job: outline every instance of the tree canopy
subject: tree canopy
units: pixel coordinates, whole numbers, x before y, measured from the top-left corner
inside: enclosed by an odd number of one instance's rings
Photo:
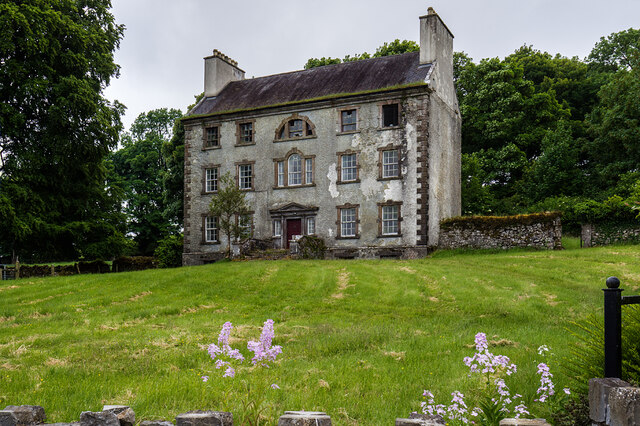
[[[118,215],[118,202],[105,187],[105,168],[102,160],[116,146],[121,125],[120,118],[124,108],[121,104],[107,102],[102,91],[119,72],[119,66],[114,63],[113,54],[123,36],[124,26],[118,25],[110,11],[111,1],[65,0],[43,0],[38,2],[6,1],[0,3],[0,83],[0,196],[3,200],[2,217],[14,225],[0,227],[1,251],[18,253],[25,258],[74,258],[81,255],[100,256],[107,250],[117,254],[123,242],[121,219]]]
[[[320,66],[335,64],[360,60],[400,54],[419,50],[419,46],[415,41],[401,40],[397,39],[389,43],[385,42],[382,46],[378,47],[375,53],[372,55],[366,52],[352,55],[347,55],[342,59],[329,57],[315,58],[310,58],[304,66],[304,69],[308,69]]]

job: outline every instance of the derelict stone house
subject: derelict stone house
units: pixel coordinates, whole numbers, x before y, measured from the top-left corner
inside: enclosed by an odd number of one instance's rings
[[[253,237],[272,241],[274,247],[286,247],[299,235],[315,235],[324,239],[330,257],[419,256],[438,243],[439,220],[460,214],[460,117],[453,80],[453,36],[431,7],[427,15],[420,17],[420,51],[244,80],[244,73],[233,60],[215,50],[213,55],[205,58],[205,97],[185,116],[185,162],[184,265],[200,264],[220,258],[227,246],[216,219],[208,214],[208,206],[223,174],[230,173],[242,189],[252,212],[249,219]]]

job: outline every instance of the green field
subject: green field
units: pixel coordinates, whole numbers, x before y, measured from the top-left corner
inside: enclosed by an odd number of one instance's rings
[[[546,344],[553,350],[552,372],[559,373],[560,360],[569,354],[572,337],[565,328],[572,322],[602,311],[602,287],[607,276],[618,275],[627,294],[637,294],[640,284],[640,245],[586,249],[572,248],[564,251],[442,252],[421,260],[285,261],[225,262],[203,266],[144,272],[0,281],[0,405],[32,404],[45,406],[49,422],[77,420],[82,410],[100,410],[103,404],[130,404],[140,420],[173,418],[179,413],[195,409],[231,409],[238,420],[244,416],[243,404],[264,398],[264,420],[273,425],[284,410],[321,410],[330,414],[335,425],[387,425],[419,408],[423,389],[430,389],[441,402],[448,402],[451,391],[473,387],[462,359],[473,354],[474,335],[483,330],[494,344],[493,353],[508,355],[521,368],[512,389],[532,399],[537,387],[534,365],[538,346]],[[230,321],[236,326],[231,343],[249,357],[245,341],[258,338],[263,321],[269,318],[275,320],[275,344],[283,345],[283,353],[271,369],[240,368],[235,379],[223,378],[206,353],[206,345],[215,342],[223,322]],[[569,381],[556,373],[557,390]],[[199,380],[202,373],[212,377],[206,384]],[[277,382],[281,390],[267,388]],[[547,415],[544,409],[538,408],[536,414]]]

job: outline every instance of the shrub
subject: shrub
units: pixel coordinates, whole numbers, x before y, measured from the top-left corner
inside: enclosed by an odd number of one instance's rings
[[[141,256],[127,257],[123,256],[114,260],[112,266],[112,271],[115,272],[140,271],[143,270],[156,268],[155,258],[148,256]]]
[[[86,261],[81,261],[77,263],[77,268],[80,274],[90,273],[106,273],[110,272],[110,266],[105,262],[101,260],[96,260],[88,262]]]
[[[324,240],[318,237],[314,236],[304,236],[298,240],[298,244],[300,252],[301,257],[305,259],[323,259],[325,255],[326,247]]]
[[[183,241],[183,236],[181,235],[171,235],[162,239],[158,242],[158,246],[154,252],[154,256],[157,260],[158,267],[163,268],[178,267],[182,265]]]

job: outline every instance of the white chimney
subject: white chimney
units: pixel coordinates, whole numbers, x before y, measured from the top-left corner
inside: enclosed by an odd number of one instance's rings
[[[230,81],[244,80],[245,72],[239,68],[237,62],[215,49],[212,56],[205,57],[204,84],[204,98],[217,96]]]
[[[429,84],[447,104],[457,110],[457,102],[455,88],[453,84],[453,35],[433,8],[429,7],[427,15],[420,17],[420,64],[432,64],[433,68],[430,74],[430,79]]]
[[[453,46],[453,35],[433,8],[429,7],[427,15],[420,17],[420,64],[432,63],[443,57],[448,56],[452,58]]]

